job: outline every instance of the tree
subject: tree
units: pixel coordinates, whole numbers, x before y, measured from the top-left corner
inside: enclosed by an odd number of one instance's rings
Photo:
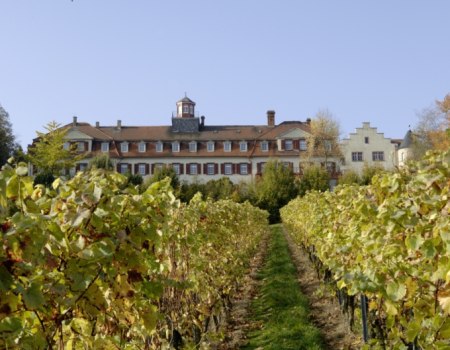
[[[113,164],[108,155],[101,155],[93,158],[89,163],[88,170],[94,169],[99,169],[112,170],[114,169]]]
[[[414,130],[413,129],[412,158],[418,160],[423,156],[427,150],[433,149],[447,151],[450,147],[450,94],[447,94],[442,101],[437,100],[433,106],[425,109],[418,115],[419,121]]]
[[[12,126],[9,120],[9,115],[4,108],[0,104],[0,167],[6,163],[9,157],[11,157],[18,148],[18,146],[15,140],[15,137],[12,130]]]
[[[301,196],[305,195],[307,191],[316,190],[323,192],[329,190],[329,186],[330,176],[328,172],[325,168],[318,165],[311,165],[304,168],[303,175],[300,181],[299,186],[299,193]]]
[[[335,120],[331,112],[325,109],[319,111],[311,122],[310,127],[311,127],[310,134],[308,138],[308,146],[306,154],[308,158],[320,157],[325,159],[325,165],[330,157],[335,157],[341,155],[341,152],[339,146],[340,126],[337,120]]]
[[[175,170],[171,167],[168,166],[160,168],[156,168],[154,174],[146,183],[147,186],[155,182],[161,181],[167,177],[171,178],[170,179],[170,184],[173,189],[174,189],[177,195],[180,188],[180,182]]]
[[[37,132],[38,138],[29,149],[29,159],[33,165],[37,167],[39,172],[47,172],[59,176],[62,170],[67,170],[74,167],[77,161],[82,159],[83,155],[78,153],[75,147],[63,147],[67,141],[65,137],[69,129],[60,127],[60,125],[54,121],[49,123],[45,127],[47,133]]]
[[[292,199],[296,197],[298,193],[294,174],[291,168],[284,165],[278,161],[269,161],[265,166],[260,180],[256,183],[255,194],[255,204],[259,207],[268,211],[269,213],[269,222],[274,223],[279,222],[280,218],[279,209],[287,204]]]
[[[360,177],[356,171],[352,170],[349,170],[342,174],[342,175],[339,179],[339,184],[349,184],[347,185],[354,184],[359,184],[361,181]]]

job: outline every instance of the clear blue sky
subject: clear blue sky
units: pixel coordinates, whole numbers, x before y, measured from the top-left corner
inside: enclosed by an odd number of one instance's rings
[[[0,5],[0,104],[9,112],[14,131],[22,145],[26,146],[43,126],[53,120],[63,124],[70,123],[75,114],[79,121],[113,126],[120,118],[123,125],[168,125],[177,100],[183,97],[185,91],[197,104],[197,111],[206,116],[206,124],[266,124],[266,110],[275,109],[277,123],[286,120],[303,120],[314,115],[320,109],[328,108],[340,122],[344,137],[367,120],[387,137],[402,138],[410,125],[417,123],[417,113],[450,92],[450,1],[426,0],[329,1],[313,0],[229,0],[225,1],[197,0],[162,1],[142,0],[1,0]]]

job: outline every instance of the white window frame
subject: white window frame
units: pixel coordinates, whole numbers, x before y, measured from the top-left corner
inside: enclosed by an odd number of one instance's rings
[[[172,167],[176,175],[180,175],[181,171],[180,172],[181,168],[181,164],[179,163],[174,163],[173,162]]]
[[[162,163],[155,163],[153,169],[153,170],[155,174],[158,170],[162,170],[164,168],[164,164]]]
[[[247,152],[248,148],[248,144],[247,141],[240,141],[239,146],[241,152]]]
[[[214,152],[215,148],[215,143],[212,141],[208,141],[207,144],[207,151],[210,152]]]
[[[109,152],[109,142],[102,142],[101,145],[101,151],[105,153],[105,152]]]
[[[142,176],[146,175],[146,164],[140,163],[138,165],[138,174],[142,175]]]
[[[127,142],[122,142],[120,145],[121,152],[124,152],[125,153],[129,151],[129,143]]]
[[[120,174],[126,174],[129,170],[129,168],[128,163],[121,163],[120,166]]]
[[[178,141],[174,141],[173,143],[172,141],[172,152],[180,152],[180,143]]]
[[[287,141],[286,139],[284,143],[285,145],[285,150],[288,151],[292,151],[293,149],[293,140],[289,139]]]
[[[269,150],[269,145],[268,141],[261,141],[260,147],[261,145],[261,151],[266,152]]]
[[[304,139],[300,139],[299,142],[299,150],[304,151],[308,150],[307,149],[307,141]]]
[[[80,152],[84,152],[85,150],[85,143],[83,141],[79,141],[78,143],[77,141],[77,151]]]
[[[142,141],[142,143],[141,141],[138,145],[138,152],[142,153],[146,152],[146,143]]]
[[[242,175],[248,175],[249,171],[248,173],[248,164],[246,163],[241,163],[239,164],[239,168],[240,172],[238,172]]]
[[[363,152],[352,152],[352,162],[362,162],[363,160]]]
[[[159,141],[157,143],[156,141],[155,148],[156,152],[161,153],[159,152],[163,152],[163,142]]]
[[[189,171],[190,175],[198,175],[198,164],[196,163],[190,163],[189,166]]]
[[[231,152],[232,148],[232,144],[231,141],[225,141],[223,144],[224,153],[225,152]]]
[[[233,164],[231,163],[225,163],[224,166],[224,175],[232,175],[233,173]]]
[[[372,153],[372,160],[375,161],[385,161],[384,152],[385,151],[375,151],[373,152]]]
[[[193,152],[191,153],[197,152],[197,143],[196,141],[193,141],[189,142],[189,152]]]
[[[70,148],[70,142],[65,142],[63,145],[63,149],[65,150],[69,150]]]
[[[215,175],[215,164],[213,163],[207,163],[207,175]]]

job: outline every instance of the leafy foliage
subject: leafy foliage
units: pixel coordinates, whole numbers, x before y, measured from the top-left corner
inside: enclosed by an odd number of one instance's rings
[[[0,104],[0,167],[6,163],[9,157],[13,155],[14,151],[18,149],[19,147],[15,141],[15,137],[12,130],[12,126],[9,120],[9,115]]]
[[[76,162],[82,159],[83,155],[78,153],[73,146],[67,149],[63,148],[66,141],[65,137],[68,131],[68,128],[63,128],[57,123],[53,121],[49,123],[45,126],[47,133],[37,132],[38,136],[38,140],[30,147],[28,153],[30,162],[37,167],[39,172],[49,172],[59,177],[60,172],[65,169],[69,169],[75,166]]]
[[[323,192],[329,190],[329,183],[330,177],[329,173],[325,168],[318,165],[311,165],[306,167],[303,171],[303,175],[299,183],[299,194],[303,196],[309,191],[315,190]]]
[[[431,153],[421,162],[412,164],[401,173],[376,175],[369,186],[338,186],[334,192],[311,192],[304,197],[295,199],[281,210],[283,221],[294,239],[319,258],[324,269],[328,270],[340,289],[345,289],[349,295],[364,293],[368,298],[369,312],[377,328],[378,337],[370,341],[366,348],[377,349],[404,349],[413,344],[420,349],[447,349],[450,345],[450,201],[450,153]]]
[[[17,349],[54,349],[64,347],[74,349],[154,349],[167,348],[181,337],[185,345],[206,341],[208,321],[222,312],[243,274],[245,265],[254,252],[259,238],[267,229],[267,214],[247,204],[239,204],[229,201],[203,201],[198,195],[187,205],[176,200],[171,191],[168,181],[154,183],[141,194],[136,187],[124,187],[127,180],[125,176],[100,169],[78,173],[70,180],[56,179],[50,189],[40,185],[33,187],[33,180],[27,176],[27,164],[19,164],[15,167],[7,166],[0,174],[0,236],[3,248],[0,252],[0,348]]]
[[[114,169],[113,164],[111,160],[108,155],[101,155],[93,158],[89,163],[88,170],[95,169],[99,169],[112,170]]]

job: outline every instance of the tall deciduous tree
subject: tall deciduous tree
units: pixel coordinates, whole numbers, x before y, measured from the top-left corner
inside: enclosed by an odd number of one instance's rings
[[[55,120],[45,125],[46,133],[37,132],[38,138],[29,149],[29,158],[32,164],[36,166],[39,172],[43,172],[58,175],[64,169],[69,169],[75,166],[76,162],[82,159],[83,155],[78,153],[75,147],[63,147],[67,141],[65,137],[69,129],[61,127]]]
[[[341,155],[339,145],[340,127],[338,121],[333,116],[331,112],[325,109],[318,112],[311,122],[311,133],[308,139],[308,149],[305,155],[309,158],[317,157],[324,158],[326,164],[329,158],[339,156]]]
[[[278,161],[270,161],[265,165],[261,179],[256,185],[255,194],[255,204],[259,207],[268,211],[269,213],[269,222],[274,223],[279,222],[280,218],[279,209],[288,203],[292,199],[296,197],[298,190],[295,181],[295,177],[291,168],[284,165]]]
[[[9,157],[13,155],[13,153],[19,148],[15,140],[15,137],[12,130],[12,126],[9,120],[9,115],[4,108],[0,104],[0,167],[5,164]]]
[[[413,144],[413,157],[417,159],[422,157],[426,150],[432,149],[441,150],[446,150],[450,149],[450,94],[447,94],[442,101],[437,100],[433,106],[425,109],[419,114],[419,121],[413,132],[414,137]]]

